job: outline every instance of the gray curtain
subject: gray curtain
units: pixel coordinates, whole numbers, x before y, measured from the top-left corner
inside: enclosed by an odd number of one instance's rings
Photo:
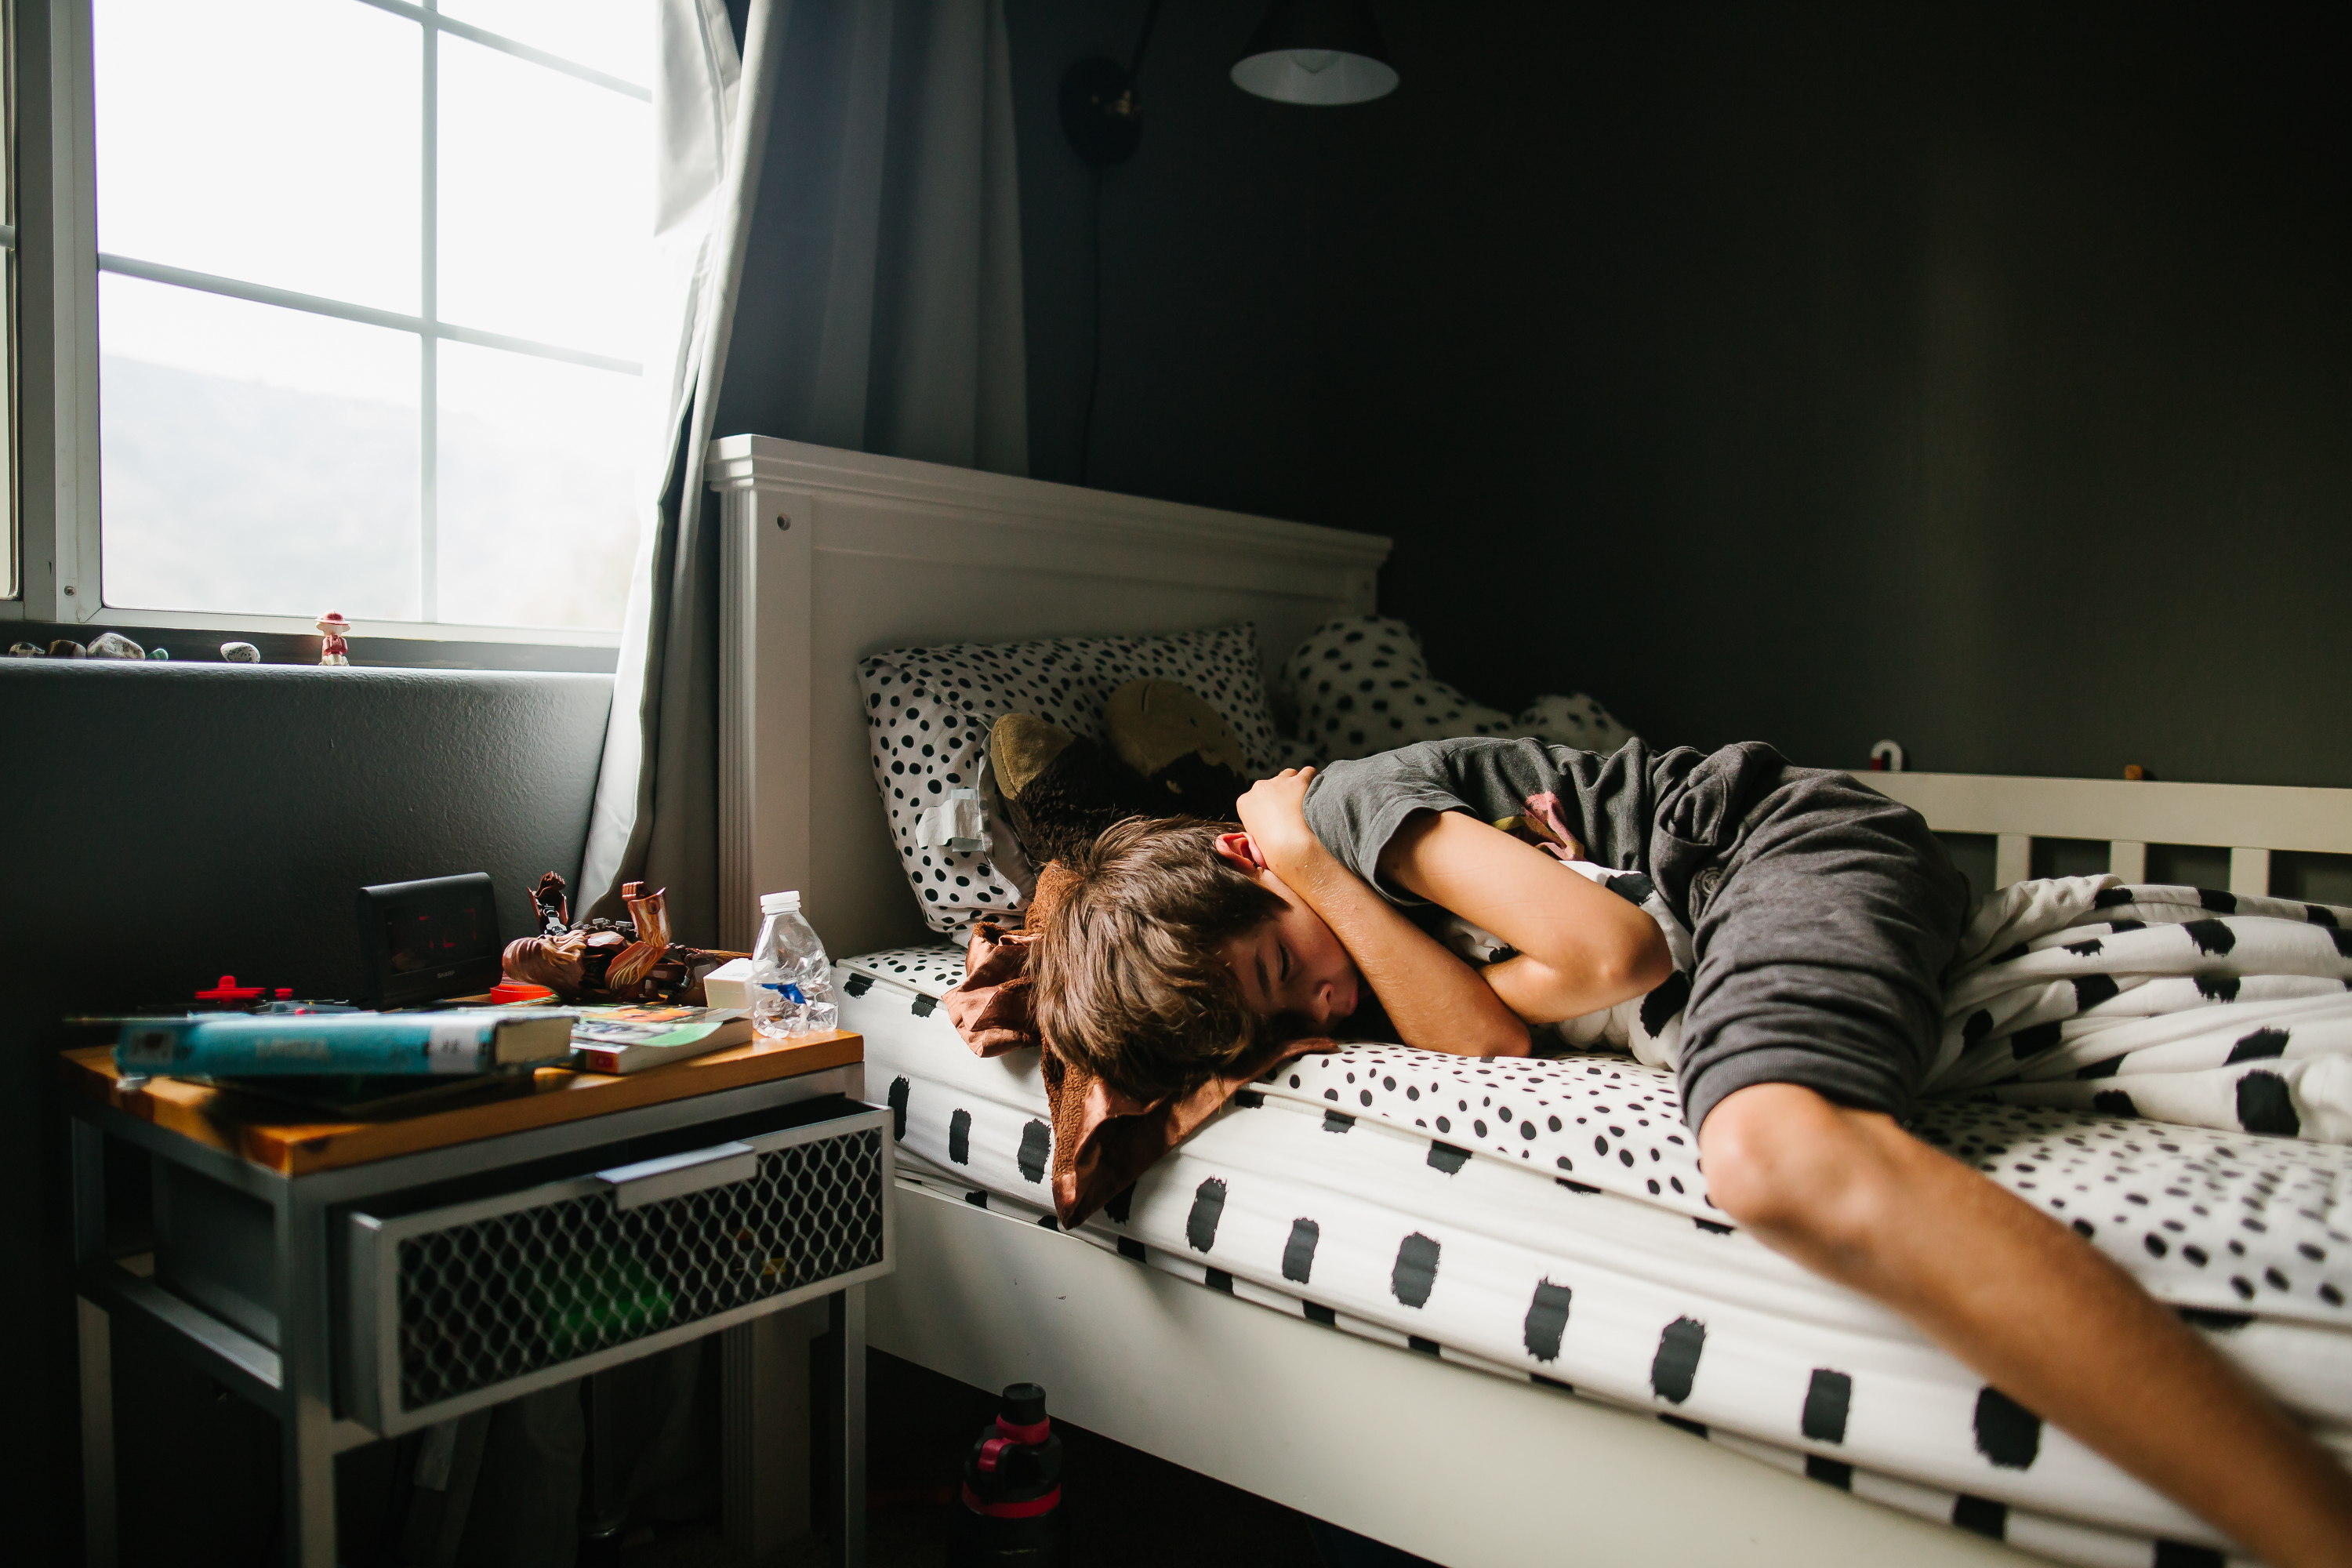
[[[611,913],[621,881],[641,878],[669,889],[673,928],[687,941],[716,937],[718,510],[703,492],[703,453],[711,437],[745,431],[1013,474],[1028,468],[1017,184],[1009,52],[1002,0],[752,0],[745,38],[741,97],[729,127],[733,152],[716,173],[697,324],[701,346],[666,426],[675,450],[631,601],[583,879],[583,899]],[[719,0],[663,0],[706,18],[699,27],[666,29],[665,53],[680,55],[678,79],[723,102],[719,69],[689,70],[688,41],[709,53],[707,17]],[[701,174],[692,160],[664,160],[683,186]]]

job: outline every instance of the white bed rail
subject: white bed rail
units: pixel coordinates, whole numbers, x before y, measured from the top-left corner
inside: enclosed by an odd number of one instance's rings
[[[2149,844],[2227,847],[2231,853],[2229,891],[2246,897],[2268,894],[2274,851],[2352,854],[2352,789],[1900,772],[1858,772],[1855,777],[1918,811],[1937,831],[1992,836],[1996,838],[1995,886],[2030,877],[2032,842],[2037,838],[2105,840],[2109,845],[2109,869],[2127,881],[2145,880]]]

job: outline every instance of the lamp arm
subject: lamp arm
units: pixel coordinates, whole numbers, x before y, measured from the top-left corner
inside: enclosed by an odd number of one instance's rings
[[[1138,79],[1143,60],[1153,34],[1161,5],[1161,0],[1150,0],[1128,68],[1128,79],[1131,86]]]

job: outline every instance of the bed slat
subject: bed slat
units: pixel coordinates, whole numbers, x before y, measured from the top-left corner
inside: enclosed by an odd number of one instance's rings
[[[2031,876],[2031,856],[2032,838],[2028,835],[2005,833],[1998,836],[1995,869],[1995,886],[2004,887]],[[1935,826],[1934,819],[1930,817],[1931,826]]]

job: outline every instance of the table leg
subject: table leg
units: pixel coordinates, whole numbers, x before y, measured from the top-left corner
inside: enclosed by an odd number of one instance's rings
[[[293,1189],[279,1197],[276,1219],[279,1299],[282,1404],[279,1411],[282,1466],[284,1555],[289,1568],[336,1568],[335,1447],[331,1398],[330,1328],[325,1211],[298,1184],[288,1184]]]
[[[866,1334],[865,1286],[860,1284],[846,1287],[830,1298],[829,1317],[840,1352],[840,1426],[835,1436],[840,1447],[840,1520],[839,1561],[842,1568],[864,1568],[866,1555]]]
[[[88,1300],[77,1297],[78,1315],[85,1568],[114,1568],[118,1558],[110,1314]]]
[[[824,1330],[824,1317],[817,1303],[811,1303],[737,1324],[719,1335],[722,1367],[722,1461],[724,1531],[730,1543],[748,1556],[766,1558],[809,1531],[812,1523],[811,1446],[816,1425],[812,1416],[811,1341]]]
[[[111,1363],[110,1315],[96,1303],[77,1296],[77,1308],[85,1568],[114,1568],[118,1556]],[[88,1121],[69,1119],[69,1173],[73,1253],[78,1268],[101,1262],[106,1252],[104,1132]]]

